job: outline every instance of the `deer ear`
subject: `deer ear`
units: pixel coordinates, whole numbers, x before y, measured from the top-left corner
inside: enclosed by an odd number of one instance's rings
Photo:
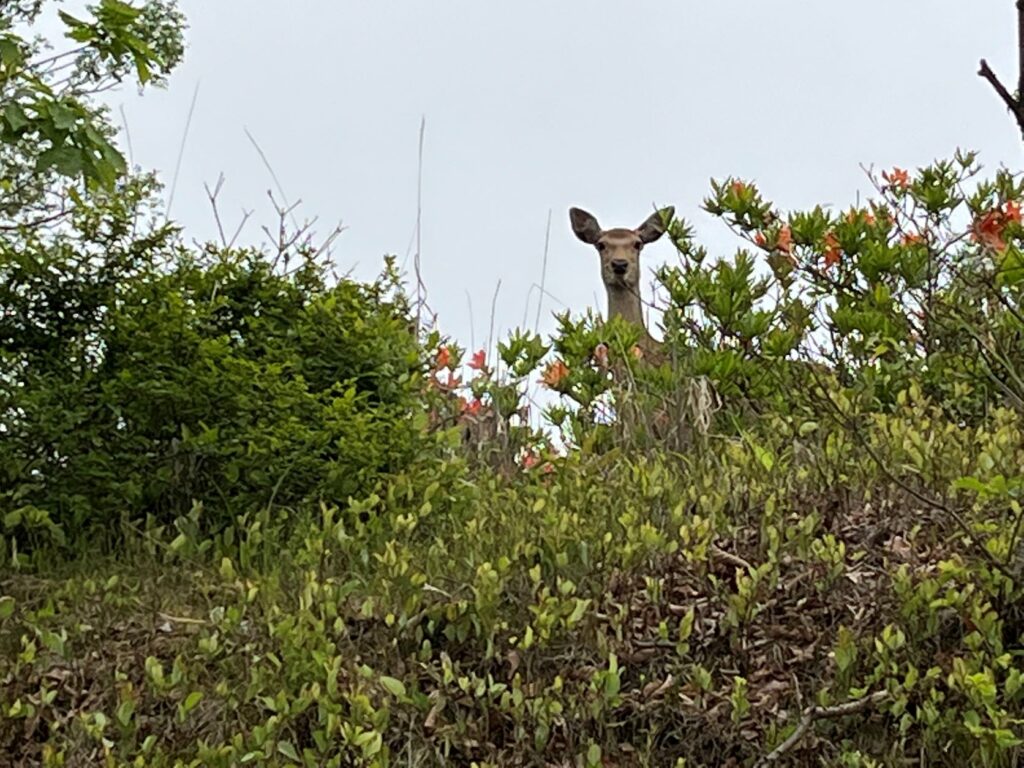
[[[591,214],[581,209],[573,207],[569,210],[570,215],[570,219],[573,231],[580,240],[589,244],[596,244],[601,236],[602,230],[596,218]]]
[[[672,219],[674,215],[674,207],[669,206],[654,213],[638,227],[636,231],[642,242],[646,244],[658,240],[664,233],[667,225]]]

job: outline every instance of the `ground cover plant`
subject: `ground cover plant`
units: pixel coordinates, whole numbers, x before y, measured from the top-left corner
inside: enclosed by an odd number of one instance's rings
[[[1017,766],[1021,758],[1024,439],[1023,180],[1011,171],[986,172],[970,152],[920,168],[872,172],[875,195],[852,208],[786,211],[738,177],[714,181],[703,207],[740,238],[734,255],[708,254],[681,218],[665,222],[679,259],[660,271],[664,363],[638,350],[642,329],[574,311],[551,339],[516,331],[491,350],[468,350],[420,324],[391,261],[371,284],[330,277],[319,245],[299,232],[269,251],[223,242],[196,247],[159,215],[156,180],[127,172],[107,116],[88,95],[112,80],[165,78],[181,56],[182,21],[170,4],[101,1],[91,19],[65,18],[78,47],[67,60],[42,53],[23,32],[41,6],[30,1],[0,8],[0,211],[0,765],[221,766],[784,766]],[[538,380],[559,398],[540,421],[529,411],[528,391]]]

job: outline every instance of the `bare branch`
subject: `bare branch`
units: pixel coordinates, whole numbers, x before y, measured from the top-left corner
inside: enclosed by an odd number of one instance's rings
[[[421,270],[421,239],[422,205],[423,156],[425,132],[425,114],[421,118],[418,147],[417,188],[417,204],[415,234],[414,272],[416,279],[416,328],[418,337],[421,326],[421,312],[426,299],[426,289]]]
[[[1009,110],[1016,116],[1018,112],[1019,107],[1018,103],[998,78],[985,59],[981,59],[978,74],[989,82],[1006,105]]]
[[[267,169],[289,213],[293,210],[295,206],[289,206],[287,196],[284,191],[281,183],[267,157],[263,150],[247,127],[243,127],[244,132],[247,137],[254,147],[263,163]],[[299,229],[299,224],[293,214],[292,222],[295,227]],[[275,208],[279,208],[275,200]]]
[[[538,333],[541,315],[542,303],[545,293],[544,288],[546,281],[546,275],[549,253],[549,249],[552,218],[552,211],[550,208],[548,212],[544,246],[540,286],[540,291],[538,297],[534,333]]]
[[[985,59],[981,59],[978,75],[985,79],[990,83],[1014,117],[1024,138],[1024,105],[1020,99],[1024,93],[1024,0],[1017,0],[1016,5],[1018,17],[1018,88],[1016,96],[1012,95],[999,79],[989,66]]]
[[[199,82],[197,82],[194,91],[187,117],[180,145],[176,162],[175,169],[169,194],[166,212],[166,219],[169,220],[175,196],[176,189],[186,145],[187,140],[192,122],[199,92]]]
[[[823,719],[833,719],[861,712],[888,698],[889,694],[883,689],[861,698],[830,707],[812,706],[805,709],[797,726],[793,733],[777,747],[755,764],[755,768],[764,768],[771,765],[780,759],[795,746],[804,737],[815,721]]]

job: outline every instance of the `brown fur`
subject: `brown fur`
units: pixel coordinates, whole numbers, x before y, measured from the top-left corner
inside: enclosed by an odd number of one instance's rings
[[[593,215],[579,208],[570,208],[570,219],[574,233],[582,241],[594,246],[598,252],[601,263],[601,273],[608,297],[607,318],[619,316],[640,326],[644,333],[639,347],[645,360],[656,363],[661,356],[661,344],[650,335],[644,321],[640,291],[641,272],[639,259],[643,246],[659,239],[665,231],[665,222],[672,219],[674,208],[668,207],[651,215],[636,229],[618,228],[603,230]]]

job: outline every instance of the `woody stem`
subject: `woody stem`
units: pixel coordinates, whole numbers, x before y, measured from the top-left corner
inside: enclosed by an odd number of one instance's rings
[[[985,59],[981,59],[978,74],[989,82],[1013,115],[1024,138],[1024,104],[1021,100],[1021,96],[1024,92],[1024,0],[1017,0],[1016,5],[1018,16],[1018,88],[1016,97],[1010,93],[990,67]]]

